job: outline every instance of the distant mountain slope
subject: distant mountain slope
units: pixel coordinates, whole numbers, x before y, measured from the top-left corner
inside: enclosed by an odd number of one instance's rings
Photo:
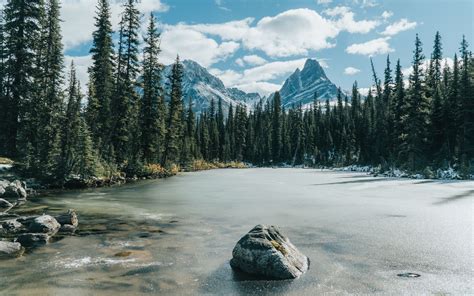
[[[316,92],[318,100],[335,99],[337,95],[338,87],[328,79],[324,71],[319,62],[313,59],[308,59],[305,64],[302,70],[298,69],[287,79],[280,90],[280,93],[283,107],[288,108],[299,105],[305,105],[313,102],[315,94]]]
[[[209,73],[206,69],[195,62],[190,60],[185,60],[182,62],[183,66],[183,98],[186,104],[188,104],[190,98],[192,100],[194,112],[199,113],[209,107],[213,99],[217,105],[219,98],[222,99],[224,110],[226,113],[231,103],[234,106],[240,103],[247,105],[250,108],[261,99],[260,95],[256,93],[247,93],[235,88],[226,88],[221,80]],[[170,77],[172,65],[164,67],[163,76],[166,92],[169,93],[170,84],[168,77]]]

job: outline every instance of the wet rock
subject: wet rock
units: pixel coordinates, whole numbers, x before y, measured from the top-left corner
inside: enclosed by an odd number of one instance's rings
[[[3,209],[8,209],[14,206],[12,205],[14,204],[12,204],[8,201],[4,199],[0,198],[0,210]]]
[[[70,175],[65,178],[64,187],[68,189],[84,189],[90,187],[91,184],[90,184],[89,180],[86,179],[81,177],[80,175]]]
[[[31,232],[36,233],[45,233],[51,235],[53,235],[57,233],[61,226],[56,220],[56,219],[51,216],[47,215],[37,216],[28,226],[28,230]]]
[[[19,222],[15,219],[10,219],[12,220],[7,220],[1,223],[2,228],[4,229],[6,233],[8,233],[13,234],[18,233],[24,230],[24,228],[23,224]]]
[[[233,250],[233,257],[230,263],[232,267],[256,276],[273,279],[293,279],[298,277],[308,270],[309,266],[309,259],[299,251],[290,241],[287,237],[283,235],[276,226],[257,225],[248,233],[240,239]]]
[[[59,230],[60,233],[74,233],[76,230],[78,228],[74,226],[69,224],[64,224],[63,226],[62,224]]]
[[[20,243],[23,246],[27,248],[41,246],[46,244],[49,243],[50,237],[48,234],[42,233],[24,233],[26,234],[22,234],[17,237],[16,242]]]
[[[56,220],[62,225],[68,224],[73,226],[76,227],[78,226],[78,220],[76,211],[73,209],[69,209],[67,213],[61,214],[55,217]]]
[[[116,257],[127,257],[131,255],[133,253],[130,251],[121,251],[123,252],[119,252],[113,255]]]
[[[5,191],[4,186],[3,188],[2,184],[0,184],[0,197],[4,195]]]
[[[17,221],[28,227],[30,223],[31,224],[37,217],[40,217],[36,215],[37,216],[22,216],[17,218]]]
[[[14,180],[16,181],[10,183],[6,186],[4,188],[5,191],[2,197],[4,198],[11,199],[9,198],[16,199],[25,199],[27,198],[27,194],[26,189],[24,184],[18,180]]]
[[[18,257],[22,255],[24,251],[24,249],[21,244],[16,242],[12,242],[0,241],[0,259],[10,258],[14,258]]]

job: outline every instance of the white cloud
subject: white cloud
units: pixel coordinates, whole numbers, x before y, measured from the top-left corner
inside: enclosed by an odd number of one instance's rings
[[[344,74],[349,75],[354,75],[360,72],[360,70],[356,68],[352,67],[347,67],[346,69],[345,67]]]
[[[242,67],[246,65],[251,66],[256,66],[264,64],[267,62],[265,59],[257,55],[249,55],[245,56],[236,60],[236,62],[239,66],[243,66]]]
[[[230,9],[224,6],[224,0],[215,0],[215,4],[217,5],[219,9],[226,11],[231,11]]]
[[[368,42],[356,44],[353,44],[346,48],[346,52],[352,54],[358,54],[371,56],[380,54],[384,54],[395,51],[390,47],[388,41],[391,37],[383,37],[385,38],[380,38],[368,41]]]
[[[345,6],[337,6],[332,8],[324,10],[323,13],[329,16],[333,17],[337,16],[341,16],[350,12],[350,8]]]
[[[177,25],[179,27],[197,31],[206,34],[218,36],[225,40],[230,41],[239,41],[244,38],[245,35],[248,31],[252,22],[254,22],[254,18],[245,18],[245,19],[223,23],[211,24],[198,24],[188,25],[184,23],[181,23]]]
[[[329,48],[335,46],[328,39],[334,38],[338,35],[339,31],[330,20],[323,18],[315,11],[308,9],[296,9],[286,11],[273,17],[264,17],[257,23],[255,27],[250,28],[243,40],[243,44],[247,49],[254,50],[258,49],[273,57],[286,57],[294,55],[307,55],[309,50],[320,50],[325,48]]]
[[[387,19],[390,18],[392,15],[393,17],[393,12],[389,11],[385,11],[382,13],[382,17],[383,19]]]
[[[318,61],[321,67],[326,69],[329,68],[329,64],[327,63],[327,59],[318,59]]]
[[[415,22],[411,22],[404,18],[399,21],[387,26],[383,32],[380,34],[388,36],[393,36],[401,32],[415,28],[418,24]]]
[[[324,4],[329,4],[333,1],[331,0],[317,0],[317,3],[321,5],[321,4],[326,5]]]
[[[263,96],[267,96],[277,91],[282,87],[280,86],[282,85],[273,83],[267,82],[252,82],[248,83],[234,86],[248,93],[258,93]]]
[[[230,41],[241,42],[243,47],[249,50],[259,50],[271,57],[288,57],[298,55],[306,55],[311,51],[315,51],[336,46],[332,41],[341,31],[347,31],[351,33],[366,33],[370,31],[378,24],[377,21],[364,20],[358,21],[354,20],[354,13],[347,7],[339,8],[339,13],[329,11],[328,14],[332,18],[326,18],[322,16],[316,11],[308,9],[294,9],[283,12],[275,16],[268,16],[261,19],[254,25],[254,18],[248,18],[241,20],[218,24],[197,24],[193,25],[179,24],[178,26],[206,34],[218,36],[224,40]]]
[[[329,16],[334,17],[338,16],[339,18],[333,21],[336,27],[341,31],[346,31],[350,33],[368,33],[378,25],[378,21],[363,20],[359,21],[355,21],[354,18],[355,14],[347,7],[342,6],[338,6],[331,9],[325,10],[324,13]]]
[[[377,0],[353,0],[354,4],[359,5],[363,8],[369,8],[377,6],[379,4],[375,1]]]
[[[191,59],[206,67],[223,60],[234,54],[239,47],[239,43],[232,41],[219,43],[213,39],[206,36],[200,32],[183,27],[177,26],[166,26],[162,34],[162,50],[161,59],[166,64],[172,63],[178,54],[179,54],[182,59]]]
[[[62,26],[63,40],[66,50],[74,47],[91,40],[94,29],[94,17],[96,14],[96,10],[97,0],[63,0],[61,10]],[[147,14],[153,11],[165,11],[169,8],[160,0],[142,0],[137,3],[137,7],[143,14]],[[112,22],[114,29],[116,29],[119,21],[120,13],[122,10],[122,1],[114,0],[110,2],[111,8]]]
[[[302,69],[307,59],[297,59],[295,60],[279,61],[271,62],[258,66],[250,68],[240,72],[232,70],[227,70],[211,69],[210,73],[220,78],[227,87],[237,87],[247,92],[258,92],[264,95],[266,95],[280,88],[282,86],[272,81],[284,79],[298,68]]]

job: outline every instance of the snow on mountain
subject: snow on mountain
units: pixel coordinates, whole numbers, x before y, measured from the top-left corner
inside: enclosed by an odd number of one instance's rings
[[[303,105],[303,106],[313,103],[315,96],[315,92],[317,95],[317,99],[323,101],[327,99],[332,100],[336,98],[338,89],[336,85],[329,80],[319,62],[313,59],[308,59],[305,64],[302,70],[298,69],[286,80],[280,91],[282,105],[286,108],[291,108],[292,106]]]
[[[183,60],[183,100],[187,106],[191,98],[193,109],[198,114],[209,108],[212,100],[217,104],[218,100],[222,99],[224,111],[226,114],[230,105],[245,104],[250,111],[261,99],[264,102],[272,99],[273,95],[266,98],[262,97],[257,93],[247,93],[236,88],[227,88],[220,79],[208,72],[208,70],[191,60]],[[308,108],[313,103],[315,92],[317,95],[317,99],[323,101],[327,99],[332,101],[336,98],[338,89],[336,85],[329,80],[320,64],[315,59],[308,59],[305,64],[302,70],[298,69],[288,78],[287,78],[280,91],[282,102],[282,106],[287,109],[301,104],[304,108]],[[165,91],[169,94],[170,84],[169,79],[173,65],[165,66],[163,73],[163,79],[165,87]]]
[[[214,100],[217,108],[217,103],[219,99],[222,99],[224,112],[227,112],[230,105],[245,104],[249,110],[261,99],[260,95],[256,93],[247,93],[235,88],[226,88],[221,80],[209,73],[206,69],[195,62],[190,60],[185,60],[182,62],[183,66],[183,99],[186,106],[191,98],[193,105],[193,109],[197,114],[209,108],[212,100]],[[170,84],[169,79],[173,65],[170,65],[165,67],[163,74],[164,83],[166,92],[169,93]]]

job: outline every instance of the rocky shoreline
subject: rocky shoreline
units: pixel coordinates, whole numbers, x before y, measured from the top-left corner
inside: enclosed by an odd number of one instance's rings
[[[45,214],[39,215],[21,215],[17,213],[13,213],[12,210],[22,207],[26,202],[28,197],[36,194],[35,190],[28,187],[26,182],[22,182],[18,180],[11,182],[4,180],[0,180],[0,259],[16,258],[22,255],[27,250],[42,246],[52,241],[52,238],[58,234],[66,235],[73,234],[76,230],[79,223],[77,214],[75,210],[71,209],[64,213],[54,216]]]

